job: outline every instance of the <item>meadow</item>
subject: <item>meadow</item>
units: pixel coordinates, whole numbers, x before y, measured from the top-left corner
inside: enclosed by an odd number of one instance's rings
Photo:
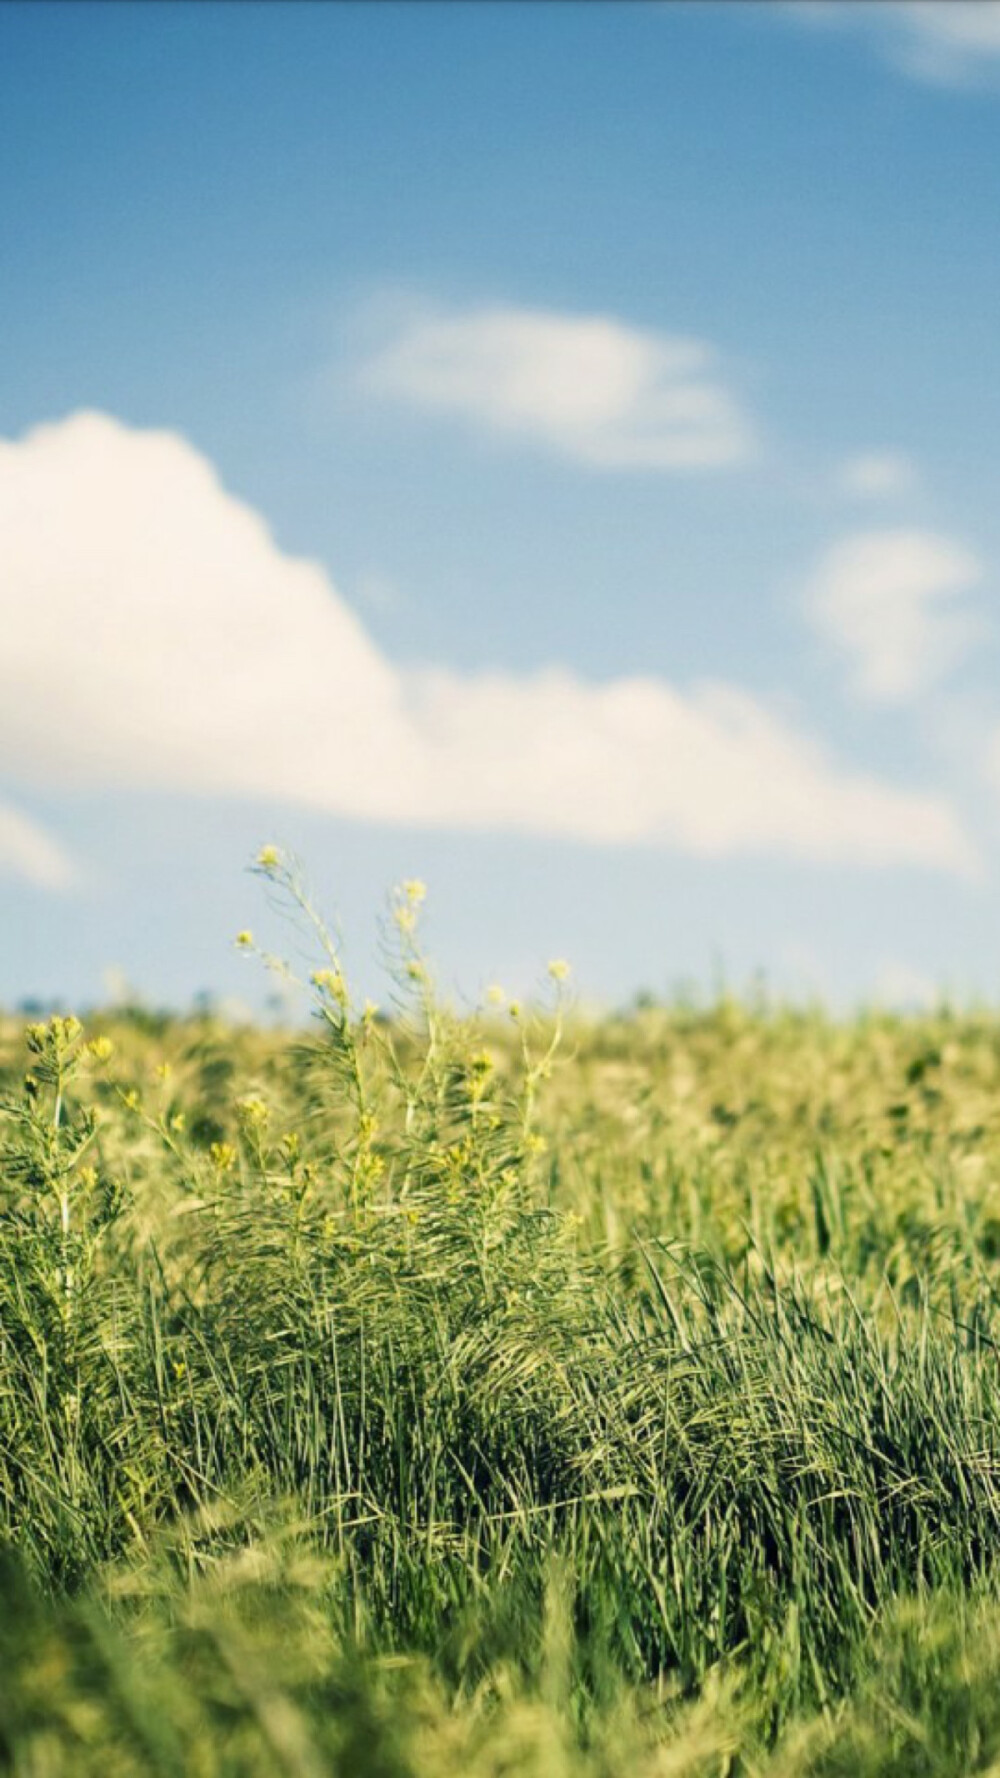
[[[471,1014],[442,1004],[420,944],[422,884],[403,885],[386,922],[397,996],[384,1012],[354,1002],[338,948],[291,866],[268,847],[258,862],[268,892],[295,912],[309,948],[310,1025],[289,1031],[133,1010],[0,1023],[0,1770],[32,1778],[136,1774],[366,1778],[891,1778],[1000,1772],[1000,1021],[991,1011],[835,1019],[768,1003],[644,1006],[594,1021],[577,1014],[565,966],[554,961],[540,1003],[519,1007],[498,992]]]

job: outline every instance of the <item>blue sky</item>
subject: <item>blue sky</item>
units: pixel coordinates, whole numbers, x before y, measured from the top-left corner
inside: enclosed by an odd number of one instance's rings
[[[778,993],[913,1002],[940,992],[994,998],[1000,987],[1000,691],[999,686],[1000,6],[992,4],[476,4],[212,5],[8,5],[0,10],[0,323],[0,602],[0,999],[98,1000],[124,979],[150,1000],[184,1005],[199,988],[261,1004],[269,984],[230,941],[247,924],[277,939],[246,861],[271,839],[298,851],[323,903],[340,914],[355,977],[377,992],[375,922],[392,883],[417,874],[428,881],[428,939],[445,982],[471,1000],[494,978],[528,992],[552,954],[568,955],[587,1001],[763,975]]]

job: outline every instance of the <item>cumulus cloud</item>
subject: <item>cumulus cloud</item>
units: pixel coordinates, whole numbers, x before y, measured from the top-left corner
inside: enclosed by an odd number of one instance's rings
[[[940,84],[962,84],[977,76],[1000,73],[1000,0],[895,0],[891,5],[882,0],[853,0],[850,6],[839,0],[797,0],[797,4],[780,6],[779,11],[786,18],[833,29],[862,30],[868,34],[890,64],[912,78]]]
[[[915,466],[910,458],[901,453],[891,452],[872,452],[851,457],[843,463],[838,480],[840,489],[846,496],[863,499],[892,498],[909,493],[914,488],[917,479]]]
[[[668,844],[711,858],[753,850],[813,861],[973,870],[975,856],[953,812],[939,798],[844,769],[815,741],[733,687],[707,685],[685,694],[648,675],[593,685],[568,671],[467,676],[440,670],[400,670],[381,654],[319,565],[284,555],[257,514],[224,490],[209,462],[175,433],[133,430],[106,416],[84,412],[0,446],[0,583],[4,588],[4,649],[0,658],[0,755],[21,781],[80,787],[123,785],[287,800],[343,816],[411,825],[556,834],[608,844]]]
[[[57,891],[68,889],[78,881],[79,871],[67,853],[51,835],[8,802],[0,802],[0,874],[19,877],[41,888]]]
[[[529,439],[594,468],[606,470],[712,468],[733,464],[747,457],[753,444],[750,425],[721,379],[714,350],[699,340],[637,329],[603,316],[582,317],[510,307],[491,307],[468,313],[412,313],[366,364],[362,377],[368,390],[420,407],[458,416],[495,432]]]
[[[755,699],[728,685],[707,685],[683,695],[657,679],[635,677],[596,687],[558,671],[529,680],[497,675],[466,681],[438,673],[423,677],[417,718],[437,757],[453,765],[435,781],[438,818],[467,825],[518,826],[542,832],[559,831],[609,843],[664,841],[696,856],[721,857],[738,852],[764,851],[819,862],[935,862],[966,869],[971,857],[951,814],[932,798],[895,791],[872,778],[840,771],[817,742],[768,713]]]
[[[981,565],[969,551],[947,537],[920,530],[892,529],[853,533],[830,550],[813,577],[806,596],[806,610],[817,631],[834,645],[847,663],[854,692],[869,703],[883,705],[906,704],[953,668],[981,632],[977,618],[957,601],[981,579]]]

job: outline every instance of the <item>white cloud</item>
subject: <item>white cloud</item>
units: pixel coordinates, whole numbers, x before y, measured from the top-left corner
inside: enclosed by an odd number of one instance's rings
[[[1000,796],[1000,724],[995,724],[988,735],[985,756],[985,776],[987,781]]]
[[[760,850],[805,860],[974,870],[973,850],[947,803],[840,767],[816,742],[734,688],[705,686],[685,694],[650,676],[593,685],[562,669],[528,676],[400,670],[382,656],[320,566],[283,555],[256,514],[224,491],[206,460],[174,433],[132,430],[107,417],[85,412],[0,446],[0,585],[4,590],[4,648],[0,657],[0,756],[21,780],[80,787],[124,785],[289,800],[344,816],[412,825],[557,834],[598,842],[668,844],[708,857]]]
[[[887,705],[907,703],[952,669],[980,633],[979,622],[955,601],[981,579],[981,565],[970,552],[947,537],[918,530],[895,529],[860,532],[849,536],[833,548],[820,565],[806,594],[806,609],[816,629],[840,651],[848,663],[854,692],[870,703]]]
[[[783,947],[780,958],[783,973],[789,981],[793,996],[817,1000],[836,1014],[851,1015],[861,1004],[899,1012],[923,1012],[937,1008],[943,999],[942,984],[925,971],[893,955],[880,958],[866,971],[867,985],[847,988],[841,971],[829,959],[821,957],[814,947],[793,938]]]
[[[872,994],[877,1005],[900,1011],[928,1011],[939,1005],[942,997],[940,988],[931,977],[900,960],[889,958],[880,963],[875,975]]]
[[[806,24],[867,32],[893,67],[912,78],[940,84],[962,84],[978,75],[1000,73],[1000,0],[891,0],[853,0],[849,6],[842,0],[798,0],[797,4],[779,6],[778,14]]]
[[[904,71],[921,78],[946,82],[962,78],[980,68],[1000,69],[1000,4],[995,0],[904,0],[896,28],[900,36],[898,58]]]
[[[888,452],[874,453],[856,455],[843,462],[839,476],[839,485],[842,492],[851,497],[866,499],[892,498],[912,492],[917,479],[915,466],[910,458],[901,453]]]
[[[963,869],[970,859],[950,814],[933,799],[897,792],[864,775],[842,773],[815,741],[778,720],[751,697],[733,687],[707,685],[685,695],[653,678],[630,678],[595,687],[561,671],[529,679],[493,676],[468,681],[437,673],[424,679],[417,719],[438,758],[450,761],[450,770],[429,786],[440,818],[464,825],[518,826],[542,832],[563,832],[613,844],[658,840],[705,858],[758,850],[821,862],[943,862]]]
[[[72,887],[79,877],[78,869],[58,842],[35,822],[7,802],[0,802],[0,874],[19,877],[41,888],[59,891]]]
[[[369,390],[419,407],[457,415],[498,433],[529,438],[596,469],[665,469],[722,467],[745,459],[752,446],[751,430],[734,397],[719,378],[714,351],[702,341],[632,328],[605,316],[581,316],[496,306],[464,314],[412,313],[366,364],[362,379]]]

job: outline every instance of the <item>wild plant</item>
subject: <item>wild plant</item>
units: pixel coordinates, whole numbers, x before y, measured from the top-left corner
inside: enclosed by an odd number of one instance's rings
[[[269,896],[309,933],[308,1030],[237,1032],[211,1016],[111,1020],[92,1042],[71,1017],[0,1036],[0,1540],[53,1596],[88,1581],[87,1604],[37,1606],[40,1641],[74,1672],[71,1716],[90,1687],[103,1713],[93,1742],[171,1769],[221,1771],[317,1770],[510,1771],[722,1771],[737,1756],[764,1773],[764,1741],[820,1710],[797,1754],[802,1771],[894,1771],[863,1677],[878,1635],[884,1683],[900,1698],[917,1668],[892,1627],[907,1596],[935,1649],[928,1677],[993,1747],[983,1673],[962,1692],[968,1645],[940,1640],[934,1597],[963,1601],[992,1625],[1000,1512],[997,1286],[1000,1257],[1000,1041],[988,1017],[836,1023],[785,1009],[650,1007],[588,1025],[571,1007],[560,962],[541,1010],[498,992],[470,1014],[444,1004],[422,943],[423,884],[406,882],[391,900],[383,934],[393,996],[385,1014],[353,995],[340,944],[293,861],[266,847],[256,865]],[[180,1741],[141,1753],[111,1694],[130,1697],[123,1647],[149,1658],[142,1698],[174,1698],[186,1675],[198,1674]],[[372,1755],[337,1735],[396,1713],[407,1728]],[[269,1621],[290,1662],[265,1685]],[[310,1679],[309,1636],[328,1665]],[[271,1575],[256,1592],[233,1575]],[[28,1662],[16,1683],[37,1698]],[[424,1702],[404,1702],[407,1672]]]

